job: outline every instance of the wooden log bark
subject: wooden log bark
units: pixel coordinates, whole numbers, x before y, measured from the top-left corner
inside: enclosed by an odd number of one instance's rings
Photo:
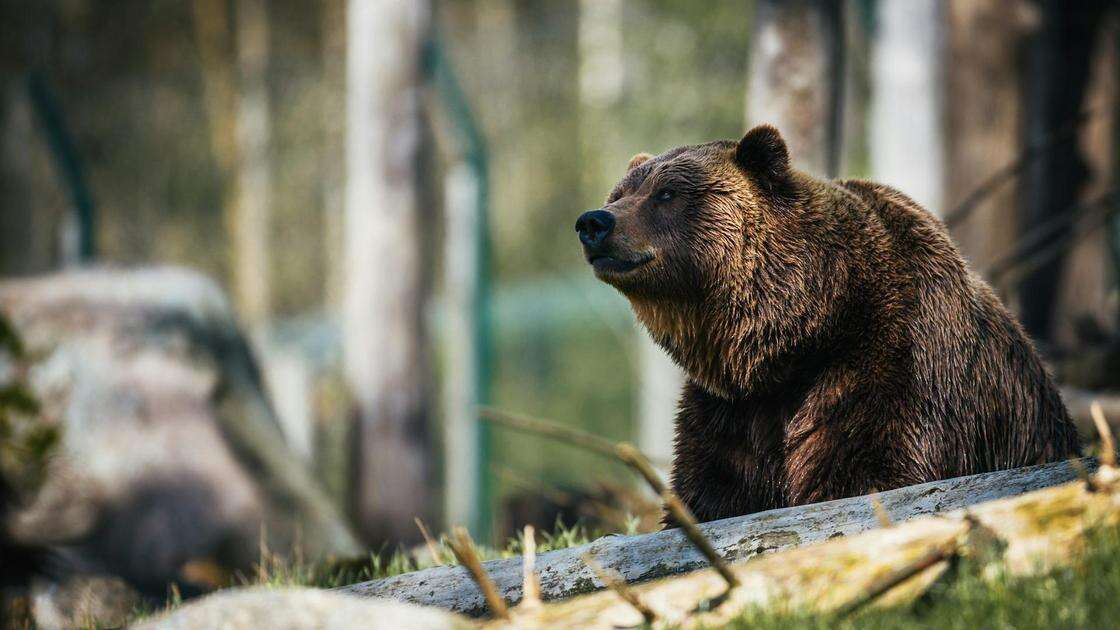
[[[1116,526],[1120,521],[1120,475],[1116,468],[1103,467],[1090,483],[1069,483],[820,544],[762,558],[732,567],[740,586],[723,597],[727,584],[714,570],[704,570],[639,586],[630,591],[657,619],[654,627],[719,627],[751,607],[780,607],[784,610],[845,613],[867,605],[895,605],[911,602],[946,571],[952,557],[963,555],[982,563],[981,575],[1035,575],[1075,563],[1086,535],[1092,528]],[[568,628],[603,628],[636,627],[644,621],[643,613],[611,593],[597,593],[545,606],[537,611],[515,611],[511,621],[517,627]],[[485,627],[507,627],[508,621],[493,621]]]
[[[603,588],[580,557],[589,553],[601,566],[618,572],[629,584],[690,571],[706,566],[702,557],[677,529],[637,536],[608,536],[586,545],[539,555],[536,564],[544,600],[559,599]],[[870,497],[862,496],[809,505],[782,509],[706,523],[701,526],[717,551],[731,562],[874,529],[880,525]],[[892,522],[898,523],[918,517],[944,512],[1068,482],[1078,477],[1081,470],[1095,466],[1091,460],[1080,460],[984,474],[916,485],[880,493],[879,498]],[[474,615],[486,613],[485,601],[464,567],[445,566],[348,586],[341,590],[365,596],[388,598],[434,606]],[[489,561],[483,565],[507,603],[521,600],[521,562],[519,558]]]

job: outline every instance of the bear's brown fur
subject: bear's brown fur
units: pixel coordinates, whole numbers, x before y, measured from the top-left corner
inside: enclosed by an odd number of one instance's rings
[[[576,224],[597,277],[621,290],[650,334],[688,372],[677,419],[672,485],[701,521],[842,497],[951,477],[1041,463],[1073,456],[1078,450],[1078,436],[1056,389],[1028,339],[989,287],[968,269],[939,221],[897,190],[866,181],[823,181],[791,168],[785,144],[776,129],[762,125],[737,142],[722,141],[674,149],[658,156],[636,155],[595,222]]]

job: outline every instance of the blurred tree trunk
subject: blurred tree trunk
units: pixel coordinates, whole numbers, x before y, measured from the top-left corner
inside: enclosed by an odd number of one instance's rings
[[[1026,137],[1029,144],[1042,143],[1056,132],[1073,124],[1082,112],[1093,59],[1094,46],[1107,4],[1107,0],[1041,0],[1041,24],[1030,51],[1026,100]],[[1079,135],[1066,134],[1047,143],[1046,147],[1028,167],[1022,180],[1024,200],[1022,230],[1027,229],[1069,214],[1082,193],[1089,174],[1085,158],[1079,146]],[[1058,255],[1041,265],[1020,283],[1021,319],[1028,333],[1041,342],[1053,341],[1055,304],[1066,256]],[[1069,225],[1055,231],[1037,247],[1044,248],[1069,235]]]
[[[911,0],[907,2],[882,2],[878,4],[877,29],[872,56],[872,98],[870,128],[870,156],[872,176],[877,180],[896,187],[935,214],[942,215],[943,170],[942,91],[942,23],[943,5],[940,0]]]
[[[1025,0],[952,0],[946,7],[945,94],[945,217],[950,220],[977,189],[998,171],[1015,163],[1023,148],[1021,133],[1024,117],[1021,93],[1021,70],[1025,40],[1031,30],[1037,27],[1038,16],[1031,3]],[[954,240],[976,271],[983,271],[997,258],[1006,254],[1015,244],[1018,223],[1017,189],[1010,178],[976,201],[967,214],[950,225]]]
[[[194,26],[201,64],[205,102],[209,124],[211,151],[225,184],[223,198],[226,225],[231,237],[232,292],[240,317],[252,327],[259,327],[267,317],[269,310],[268,214],[270,201],[271,171],[269,151],[270,121],[266,74],[269,53],[267,3],[263,0],[239,0],[234,7],[236,22],[230,25],[228,0],[194,0]]]
[[[59,24],[58,7],[43,2],[19,7],[21,23],[9,25],[4,63],[0,66],[0,191],[3,207],[0,211],[0,275],[26,275],[45,272],[61,263],[59,233],[67,206],[63,191],[54,177],[48,148],[36,123],[28,88],[19,60],[30,51],[45,51],[59,48],[52,25]]]
[[[239,84],[236,124],[238,153],[236,199],[232,209],[233,263],[234,291],[241,316],[252,327],[258,327],[266,322],[269,314],[270,298],[269,222],[271,177],[270,154],[270,119],[267,74],[269,50],[267,0],[238,0],[236,7],[236,35]]]
[[[838,173],[843,122],[844,35],[843,0],[758,0],[755,5],[753,46],[749,67],[746,121],[748,127],[763,123],[773,124],[779,129],[789,146],[791,157],[796,166],[818,175],[833,176]]]
[[[4,206],[0,213],[0,275],[28,275],[45,272],[57,267],[62,262],[60,231],[66,220],[66,211],[69,205],[50,159],[49,151],[36,124],[25,82],[12,77],[0,93],[0,128],[3,134],[0,146],[0,199],[4,199]]]
[[[473,526],[490,515],[478,513],[489,508],[480,508],[482,463],[479,459],[479,422],[476,409],[479,376],[475,359],[477,350],[473,333],[477,324],[473,298],[477,289],[477,219],[478,181],[464,159],[459,159],[449,168],[445,182],[443,299],[446,308],[441,346],[446,375],[442,383],[443,403],[442,424],[445,448],[444,459],[444,518],[448,528],[458,525]]]
[[[638,439],[639,446],[659,467],[673,460],[674,429],[676,413],[685,377],[685,373],[660,346],[655,343],[645,331],[636,332],[639,336],[639,357],[641,369]]]
[[[338,162],[345,153],[346,119],[346,12],[347,0],[323,0],[321,30],[323,145],[320,168],[320,184],[323,198],[324,220],[324,264],[326,271],[324,295],[327,308],[333,311],[341,306],[345,279],[344,260],[340,246],[344,239],[345,175]]]
[[[870,126],[870,110],[872,102],[872,74],[871,59],[873,44],[871,40],[874,4],[870,2],[847,3],[843,16],[845,50],[843,68],[841,137],[844,144],[840,148],[838,176],[849,177],[867,177],[870,172],[870,142],[868,130]]]
[[[1116,305],[1111,295],[1115,290],[1115,259],[1112,254],[1108,229],[1101,227],[1088,232],[1071,244],[1058,285],[1051,341],[1059,348],[1073,350],[1099,344],[1104,338],[1115,335],[1116,326]],[[1112,10],[1101,22],[1092,53],[1093,62],[1086,89],[1084,111],[1092,113],[1080,124],[1078,137],[1091,175],[1084,188],[1084,199],[1090,201],[1101,198],[1116,186],[1116,157],[1118,86],[1117,46],[1120,41],[1120,14]],[[1111,385],[1117,384],[1120,374],[1113,374]]]
[[[427,436],[422,317],[423,288],[417,171],[421,139],[421,51],[429,17],[427,3],[411,0],[373,2],[351,0],[348,11],[347,56],[347,120],[346,277],[343,330],[346,374],[357,404],[355,506],[359,527],[368,540],[408,541],[416,538],[414,516],[428,517],[430,452]]]

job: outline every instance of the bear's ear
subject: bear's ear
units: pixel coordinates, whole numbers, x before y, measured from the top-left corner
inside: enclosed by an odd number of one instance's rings
[[[627,172],[646,162],[654,157],[654,156],[645,152],[634,155],[630,160],[627,168]]]
[[[771,192],[781,192],[787,190],[791,180],[791,169],[787,146],[777,129],[770,125],[759,125],[748,131],[738,144],[735,155],[735,162],[762,187]]]

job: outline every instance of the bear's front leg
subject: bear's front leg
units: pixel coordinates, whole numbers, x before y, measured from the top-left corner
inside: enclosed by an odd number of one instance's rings
[[[672,482],[672,488],[701,522],[741,515],[785,506],[785,481],[783,464],[781,421],[765,413],[767,406],[747,401],[732,402],[712,395],[690,381],[684,388],[677,417]]]
[[[907,430],[905,423],[910,414],[904,409],[874,392],[846,391],[840,396],[836,387],[826,401],[811,394],[787,426],[785,434],[785,472],[788,483],[788,501],[790,505],[801,505],[855,496],[901,487],[935,479],[922,464],[915,432]]]

